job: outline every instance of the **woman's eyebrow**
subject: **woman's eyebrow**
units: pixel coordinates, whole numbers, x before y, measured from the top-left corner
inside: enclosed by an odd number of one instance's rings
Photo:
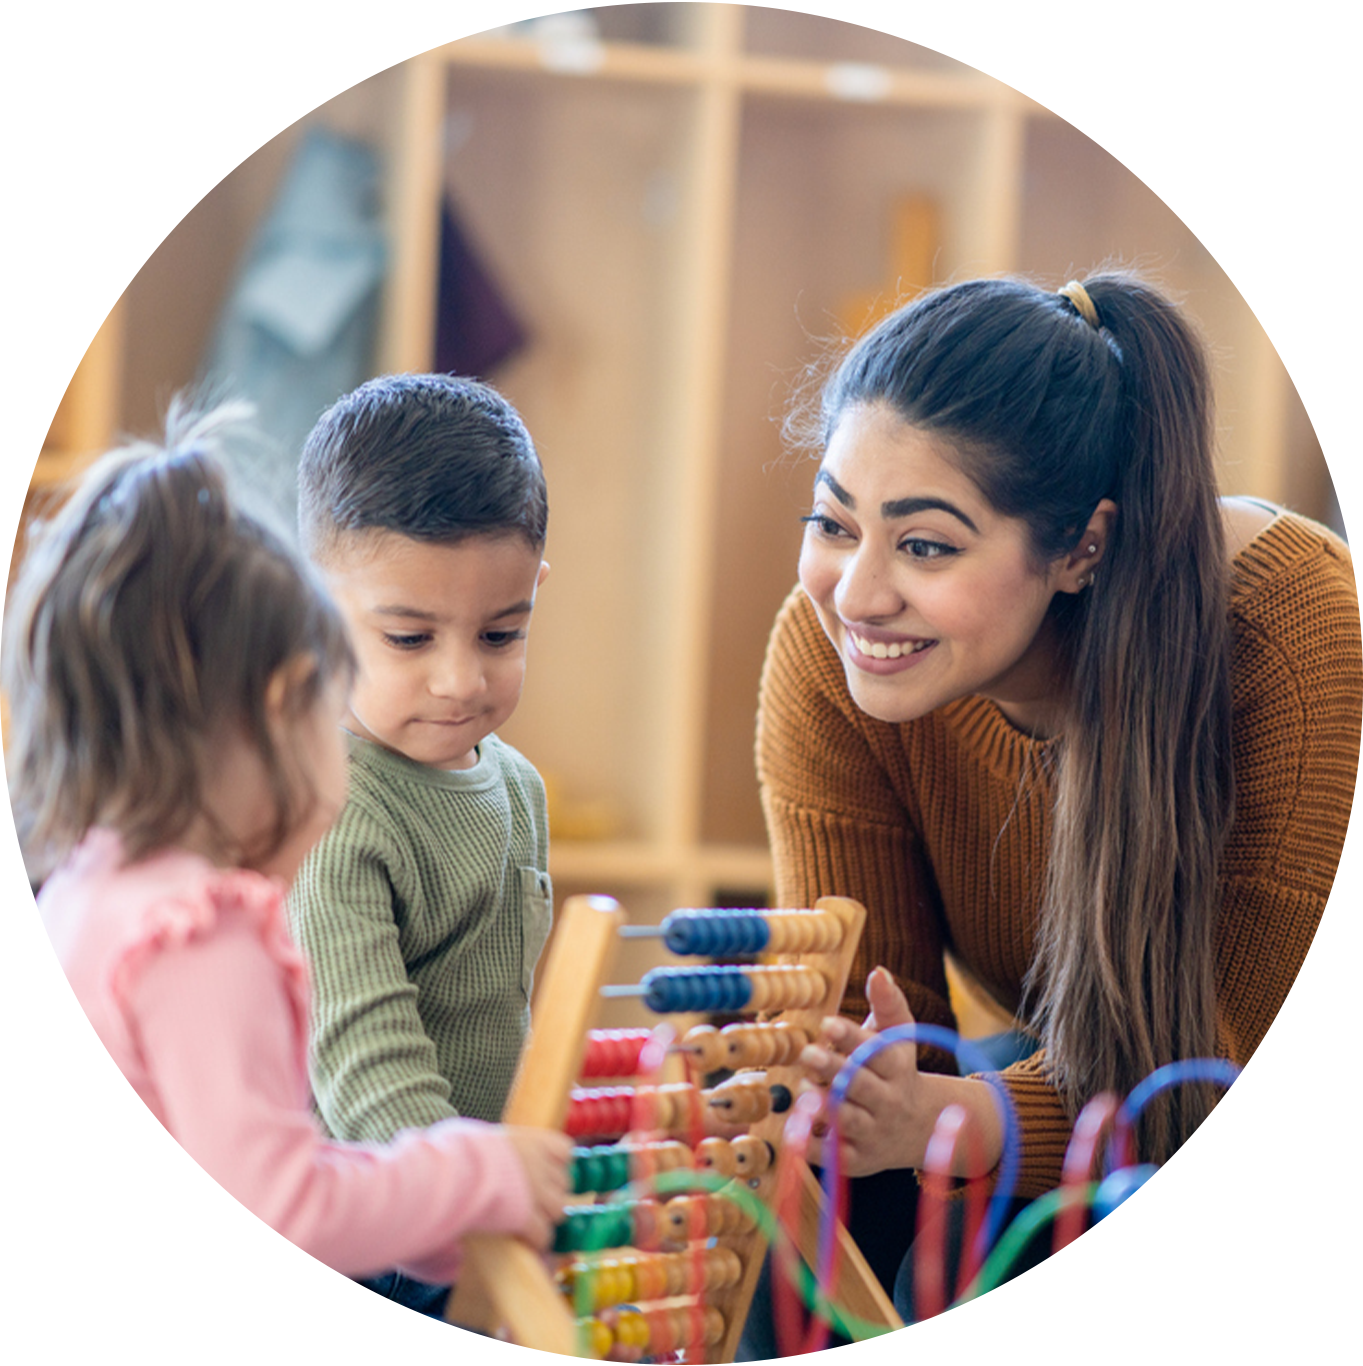
[[[958,507],[947,500],[931,497],[908,497],[883,503],[880,510],[883,518],[890,520],[905,517],[925,510],[939,510],[955,517],[972,531],[979,535],[979,529],[970,517]],[[826,485],[837,501],[850,510],[855,509],[855,499],[823,468],[816,473],[815,483]]]

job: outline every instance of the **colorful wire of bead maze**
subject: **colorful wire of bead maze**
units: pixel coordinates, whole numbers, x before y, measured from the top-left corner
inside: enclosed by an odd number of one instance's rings
[[[674,911],[659,930],[625,926],[624,911],[607,897],[576,897],[567,902],[543,969],[532,1033],[505,1114],[506,1122],[562,1128],[580,1142],[573,1164],[573,1186],[584,1202],[570,1206],[556,1236],[554,1266],[511,1238],[468,1239],[464,1269],[446,1315],[451,1322],[499,1334],[538,1350],[630,1361],[659,1357],[687,1361],[733,1361],[768,1243],[786,1111],[799,1077],[794,1062],[825,1016],[838,1011],[866,911],[845,898],[824,898],[810,911]],[[755,1018],[720,1029],[702,1024],[678,1040],[673,1030],[589,1031],[600,992],[639,995],[655,1014],[740,1013]],[[824,1292],[879,1332],[901,1325],[892,1304],[844,1228],[837,1223],[839,1281]],[[754,963],[656,968],[628,988],[605,985],[620,931],[660,934],[675,955],[756,958]],[[791,1235],[807,1266],[816,1266],[823,1192],[803,1162],[790,1156],[782,1185],[797,1191],[798,1213]],[[699,1080],[720,1068],[736,1075],[706,1091]],[[737,1138],[705,1131],[748,1126]],[[610,1079],[616,1086],[574,1085]]]
[[[1031,1202],[1006,1228],[982,1214],[982,1184],[971,1182],[964,1257],[955,1299],[948,1307],[941,1239],[928,1234],[943,1223],[930,1206],[944,1197],[965,1115],[956,1105],[943,1111],[927,1152],[915,1252],[916,1318],[909,1325],[853,1324],[842,1306],[843,1327],[870,1341],[910,1339],[933,1346],[932,1362],[946,1362],[991,1360],[986,1344],[971,1338],[975,1317],[1030,1238],[1053,1219],[1052,1275],[1025,1295],[1012,1320],[1012,1343],[1020,1362],[1109,1362],[1124,1303],[1129,1303],[1128,1363],[1146,1362],[1160,1327],[1164,1361],[1206,1366],[1213,1362],[1338,1363],[1348,1360],[1344,1326],[1343,1259],[1338,1241],[1348,1216],[1348,1193],[1336,1172],[1311,1162],[1295,1119],[1273,1086],[1225,1059],[1187,1059],[1157,1069],[1123,1100],[1099,1095],[1081,1111],[1069,1142],[1061,1187]],[[1163,1169],[1132,1161],[1132,1134],[1143,1108],[1164,1090],[1190,1083],[1209,1083],[1241,1092],[1274,1134],[1284,1163],[1261,1191],[1252,1306],[1242,1302],[1239,1241],[1232,1229],[1187,1227],[1180,1184]],[[837,1112],[856,1071],[880,1050],[904,1041],[948,1049],[971,1071],[988,1071],[969,1043],[935,1026],[913,1025],[887,1030],[855,1050],[830,1090],[821,1223],[831,1225],[838,1215]],[[992,1214],[1007,1207],[1017,1151],[1016,1121],[998,1085],[1005,1130],[1004,1156],[988,1201]],[[1082,1279],[1084,1223],[1088,1208],[1109,1251],[1102,1288]],[[824,1257],[814,1263],[814,1280],[826,1273]],[[1094,1172],[1105,1155],[1106,1176]]]

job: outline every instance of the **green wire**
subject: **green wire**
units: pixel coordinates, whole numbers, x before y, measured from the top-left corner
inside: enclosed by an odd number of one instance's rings
[[[1036,1234],[1071,1205],[1091,1205],[1099,1183],[1090,1181],[1082,1186],[1061,1186],[1031,1201],[1006,1229],[966,1289],[936,1317],[912,1322],[900,1328],[863,1319],[829,1299],[802,1258],[796,1259],[796,1285],[805,1308],[845,1336],[877,1346],[928,1341],[960,1327],[985,1304]],[[684,1170],[662,1173],[641,1185],[662,1196],[702,1189],[734,1203],[755,1222],[770,1246],[793,1251],[791,1239],[774,1214],[756,1195],[717,1172]],[[574,1310],[581,1321],[593,1314],[590,1298],[590,1276],[578,1276],[574,1285]],[[583,1325],[581,1346],[586,1348],[586,1329]]]

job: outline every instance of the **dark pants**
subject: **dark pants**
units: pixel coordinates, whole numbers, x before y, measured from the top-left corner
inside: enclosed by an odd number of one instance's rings
[[[425,1314],[323,1314],[294,1309],[259,1309],[226,1323],[217,1362],[415,1362],[496,1363],[519,1361],[489,1338]]]
[[[377,1277],[359,1280],[359,1284],[382,1296],[428,1316],[443,1320],[451,1290],[450,1286],[435,1286],[418,1281],[399,1272],[391,1272]]]
[[[1351,1215],[1341,1238],[1344,1254],[1344,1297],[1350,1332],[1363,1307],[1363,1072],[1336,1070],[1282,1070],[1269,1079],[1297,1120],[1311,1160],[1334,1169],[1348,1191]],[[914,1319],[912,1241],[918,1216],[918,1179],[913,1171],[890,1171],[852,1181],[847,1227],[905,1321]],[[1239,1235],[1246,1299],[1254,1299],[1254,1250],[1259,1241],[1258,1202],[1264,1185],[1283,1163],[1269,1126],[1257,1118],[1246,1142],[1220,1162],[1220,1223]],[[1050,1278],[1050,1229],[1036,1235],[978,1318],[993,1361],[1013,1361],[1012,1314],[1031,1286]],[[765,1271],[738,1356],[741,1362],[779,1362]],[[1090,1232],[1087,1260],[1087,1276],[1100,1283],[1107,1251]],[[855,1345],[834,1335],[829,1351],[829,1362],[860,1362]],[[949,1204],[948,1246],[959,1245],[963,1201]],[[1014,1202],[1008,1222],[1023,1209],[1023,1202]]]

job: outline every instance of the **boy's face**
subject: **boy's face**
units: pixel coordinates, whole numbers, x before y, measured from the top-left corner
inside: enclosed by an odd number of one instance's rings
[[[549,568],[520,534],[476,535],[452,545],[432,544],[384,530],[344,535],[325,568],[330,587],[347,621],[359,662],[347,726],[356,733],[420,763],[444,769],[470,768],[477,761],[476,746],[515,711],[524,679],[527,634],[536,591]]]

